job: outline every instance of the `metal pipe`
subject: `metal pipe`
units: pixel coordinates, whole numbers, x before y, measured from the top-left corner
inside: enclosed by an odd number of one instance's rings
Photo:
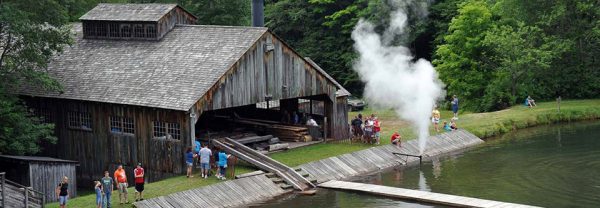
[[[406,156],[415,157],[419,158],[419,163],[422,164],[422,155],[414,155],[402,153],[393,152],[392,154],[396,155],[397,156],[401,155],[402,156]]]
[[[264,25],[264,0],[252,0],[252,26],[255,27],[263,27]]]

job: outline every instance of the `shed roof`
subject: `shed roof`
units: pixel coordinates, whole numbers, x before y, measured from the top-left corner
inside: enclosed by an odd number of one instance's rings
[[[115,4],[101,3],[85,14],[78,19],[83,20],[94,20],[117,21],[157,21],[161,18],[166,14],[178,6],[177,4],[159,4],[155,3],[149,4]]]
[[[68,163],[78,163],[77,161],[67,160],[60,159],[48,157],[28,156],[5,155],[4,155],[0,155],[0,159],[19,160],[25,162],[33,161],[36,162],[49,162]]]
[[[160,41],[131,41],[87,39],[82,39],[81,24],[74,24],[74,29],[76,33],[75,42],[72,46],[66,47],[63,53],[54,58],[48,65],[48,73],[62,84],[64,89],[62,94],[29,88],[23,89],[22,94],[35,96],[92,101],[119,104],[134,105],[186,111],[211,88],[228,69],[269,29],[262,27],[208,26],[192,25],[177,25]]]

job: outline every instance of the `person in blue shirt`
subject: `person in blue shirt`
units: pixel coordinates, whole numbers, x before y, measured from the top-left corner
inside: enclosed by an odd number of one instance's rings
[[[443,129],[446,131],[452,131],[452,130],[449,124],[445,121],[443,123]]]
[[[195,154],[199,154],[201,147],[200,139],[198,135],[196,135],[194,148],[194,152]],[[195,160],[194,163],[197,168],[200,168],[200,160],[198,156],[198,159]]]
[[[194,160],[197,156],[197,154],[196,154],[192,151],[192,147],[188,147],[186,152],[184,156],[184,157],[186,161],[187,171],[187,175],[186,175],[188,178],[193,177],[192,174],[192,168]]]
[[[220,172],[220,174],[216,177],[222,180],[226,180],[227,159],[231,156],[227,154],[222,150],[220,150],[218,154],[218,164]]]
[[[456,120],[458,119],[459,101],[456,95],[453,95],[453,99],[452,99],[451,103],[453,114],[454,114],[453,119]]]

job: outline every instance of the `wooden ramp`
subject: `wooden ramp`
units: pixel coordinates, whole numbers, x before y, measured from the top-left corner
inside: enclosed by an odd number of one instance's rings
[[[242,207],[254,203],[267,200],[287,192],[264,175],[259,175],[240,179],[227,181],[204,187],[175,193],[165,196],[148,199],[134,203],[134,207],[145,208],[153,208],[157,207],[172,208],[203,207]]]
[[[277,175],[282,179],[295,188],[303,192],[317,187],[300,174],[293,169],[280,162],[277,161],[253,149],[248,147],[243,144],[229,138],[225,138],[221,141],[217,140],[213,140],[213,144],[223,149],[227,152],[240,158],[245,161],[250,163],[256,166],[262,170],[273,173]]]
[[[378,185],[360,183],[332,180],[318,185],[319,187],[344,190],[354,191],[397,198],[406,199],[436,204],[440,204],[459,207],[471,207],[494,208],[517,208],[536,207],[534,206],[488,200],[475,198],[444,194],[422,191]]]
[[[394,145],[384,145],[346,154],[304,164],[299,166],[302,171],[310,175],[309,180],[316,180],[317,184],[331,180],[340,180],[362,175],[373,173],[383,169],[390,168],[402,165],[414,164],[419,162],[419,158],[407,156],[400,156],[393,154],[396,153],[415,155],[419,155],[418,140],[412,140],[407,142],[403,142],[401,148],[398,148]],[[465,130],[458,130],[429,137],[427,141],[427,145],[422,158],[434,157],[462,150],[485,142],[469,132]]]

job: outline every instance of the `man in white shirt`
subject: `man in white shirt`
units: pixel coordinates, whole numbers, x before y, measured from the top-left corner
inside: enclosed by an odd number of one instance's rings
[[[212,151],[208,148],[208,141],[200,150],[200,159],[201,173],[203,178],[208,178],[208,173],[210,170],[210,156],[212,155]]]

